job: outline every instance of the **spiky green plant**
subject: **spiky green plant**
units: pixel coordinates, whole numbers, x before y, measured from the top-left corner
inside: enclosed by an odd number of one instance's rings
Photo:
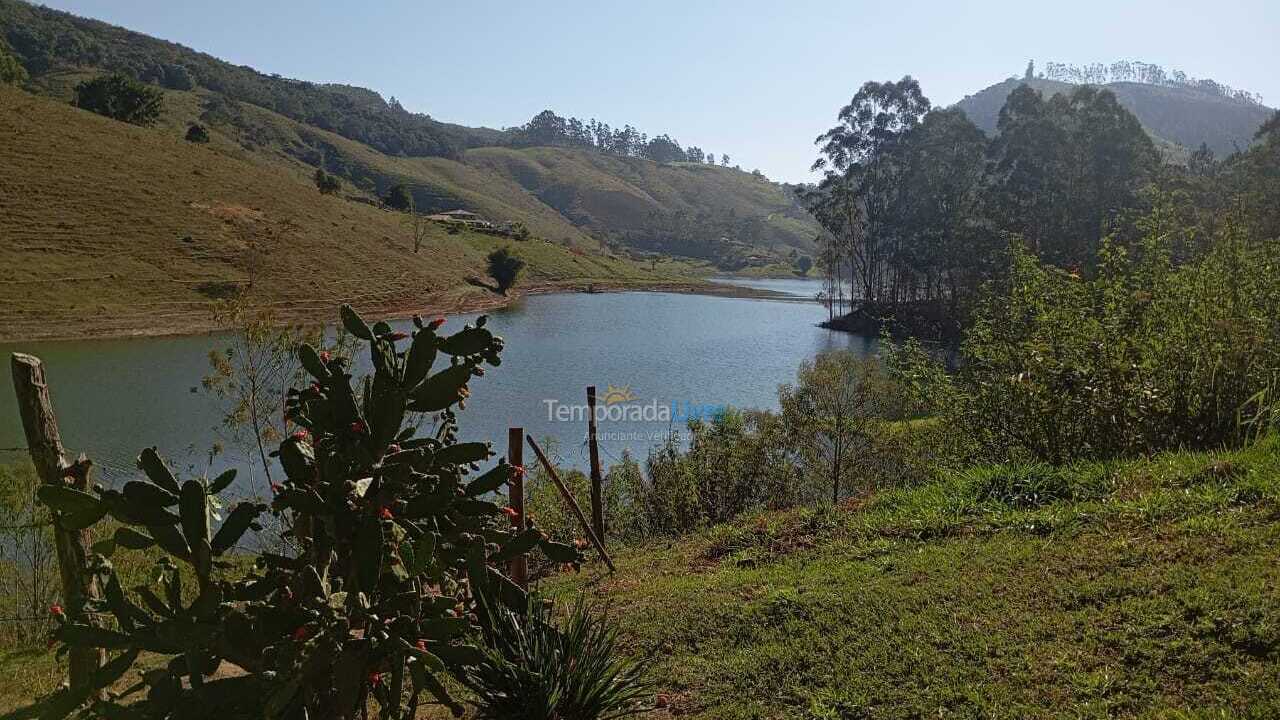
[[[44,488],[41,496],[64,526],[86,528],[108,515],[124,524],[109,541],[97,545],[96,568],[106,599],[61,622],[54,635],[62,651],[77,645],[103,647],[113,654],[94,684],[102,689],[124,678],[142,651],[169,658],[125,690],[96,699],[93,688],[60,691],[42,702],[42,717],[63,717],[81,708],[90,715],[129,718],[192,717],[353,718],[374,706],[383,720],[413,718],[425,694],[460,715],[463,709],[440,680],[485,659],[473,639],[484,637],[477,608],[525,608],[527,594],[497,569],[537,547],[553,561],[578,564],[583,558],[575,547],[551,542],[536,528],[517,533],[491,495],[522,470],[503,461],[473,477],[493,454],[487,443],[459,442],[454,407],[464,404],[471,381],[499,363],[503,342],[484,327],[484,318],[452,335],[438,334],[442,319],[425,324],[418,318],[411,338],[381,322],[370,327],[347,305],[340,312],[345,329],[369,345],[374,372],[355,389],[345,361],[301,345],[298,358],[315,382],[289,394],[285,413],[299,429],[279,444],[277,455],[286,474],[270,506],[242,502],[213,530],[214,498],[234,481],[233,471],[212,480],[178,480],[153,449],[138,458],[147,479],[85,493],[66,487]],[[229,553],[267,510],[288,515],[297,556],[260,554],[252,572],[229,560]],[[159,592],[146,586],[124,591],[107,558],[120,548],[139,550],[155,546],[163,553],[158,566]],[[440,413],[433,436],[416,437],[411,413]],[[196,588],[184,593],[182,576],[195,576]]]
[[[465,668],[460,679],[476,695],[478,716],[485,720],[520,718],[524,720],[611,720],[637,714],[647,709],[643,701],[652,691],[646,662],[627,659],[619,648],[619,627],[606,615],[591,608],[580,599],[561,614],[554,611],[552,605],[532,597],[523,609],[486,605],[481,608],[485,640],[482,660]]]

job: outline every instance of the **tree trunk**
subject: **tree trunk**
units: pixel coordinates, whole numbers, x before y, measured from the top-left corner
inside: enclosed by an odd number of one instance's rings
[[[90,461],[82,455],[74,464],[68,463],[51,403],[42,361],[31,355],[13,353],[11,363],[15,392],[30,455],[42,483],[49,485],[69,485],[83,491],[88,489]],[[54,512],[54,536],[63,593],[63,600],[73,618],[83,618],[92,625],[96,625],[96,617],[84,614],[85,601],[101,597],[95,578],[88,572],[87,561],[90,538],[88,530],[67,530],[60,525],[58,513]],[[105,653],[101,648],[72,647],[69,653],[69,680],[71,688],[78,689],[91,685],[95,674],[104,661]]]

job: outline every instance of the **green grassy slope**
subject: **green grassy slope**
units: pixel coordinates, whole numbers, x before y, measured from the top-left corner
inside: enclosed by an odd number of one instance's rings
[[[500,301],[485,290],[466,284],[467,277],[484,276],[484,256],[507,239],[469,233],[448,234],[443,227],[431,225],[422,252],[414,254],[406,216],[345,197],[319,195],[303,165],[273,162],[217,133],[207,147],[183,141],[183,103],[171,103],[164,123],[155,128],[140,128],[102,118],[57,101],[6,87],[0,90],[0,239],[0,338],[191,331],[206,329],[213,300],[252,281],[254,297],[277,308],[284,317],[329,319],[337,302],[348,300],[377,314],[454,309]],[[523,284],[587,281],[610,282],[652,282],[672,279],[669,272],[654,272],[602,253],[584,253],[542,240],[514,243],[530,263]]]
[[[891,491],[832,511],[763,514],[685,539],[618,551],[618,574],[601,578],[593,570],[550,582],[557,591],[585,590],[609,605],[625,630],[631,653],[655,659],[663,708],[652,717],[737,718],[1108,717],[1265,717],[1280,707],[1280,523],[1280,443],[1273,439],[1246,451],[1215,454],[1169,454],[1149,461],[1081,466],[1022,485],[1001,468],[969,471],[914,490]]]
[[[664,244],[662,248],[688,251],[703,259],[715,259],[726,247],[707,247],[724,235],[750,249],[734,255],[748,257],[758,252],[788,257],[792,248],[808,251],[819,229],[783,187],[729,168],[661,166],[647,160],[609,156],[587,149],[511,148],[512,136],[503,131],[454,125],[409,112],[365,88],[291,80],[234,65],[197,51],[121,28],[15,0],[0,0],[0,47],[7,46],[31,73],[30,90],[68,101],[77,81],[104,72],[120,72],[166,87],[167,124],[177,133],[196,120],[257,161],[307,173],[319,166],[349,181],[351,191],[373,202],[398,182],[409,185],[419,208],[430,213],[463,207],[496,221],[522,221],[539,237],[591,249],[609,240],[652,250],[672,235],[687,237],[696,228],[704,236],[696,250]]]
[[[1115,93],[1120,104],[1132,112],[1159,144],[1161,140],[1193,150],[1204,142],[1220,157],[1247,148],[1253,141],[1253,134],[1275,111],[1269,108],[1189,88],[1159,86],[1129,82],[1115,82],[1103,86]],[[956,104],[978,127],[989,133],[995,132],[999,112],[1009,93],[1024,82],[1047,96],[1070,91],[1073,84],[1043,79],[1026,80],[1011,78],[966,97]]]

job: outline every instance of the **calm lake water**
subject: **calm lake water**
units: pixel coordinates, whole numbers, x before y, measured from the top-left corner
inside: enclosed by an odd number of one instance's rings
[[[603,402],[610,386],[629,399],[609,405],[612,418],[600,423],[602,460],[608,466],[629,449],[640,458],[671,429],[683,430],[684,417],[721,406],[777,408],[776,386],[793,380],[799,362],[831,348],[874,352],[875,340],[824,330],[816,326],[827,311],[810,300],[820,284],[812,279],[739,281],[789,294],[790,298],[763,300],[648,292],[536,295],[509,309],[490,314],[489,327],[507,341],[501,366],[472,381],[472,397],[460,417],[462,439],[490,440],[504,453],[507,427],[521,426],[538,438],[553,437],[563,463],[586,469],[585,421],[559,420],[585,402],[585,386],[595,384]],[[86,452],[98,466],[98,478],[114,484],[135,476],[134,459],[141,448],[154,445],[178,468],[198,473],[207,468],[209,448],[226,437],[218,428],[220,412],[217,402],[198,388],[208,369],[208,351],[227,345],[217,334],[181,337],[73,342],[36,342],[0,346],[0,350],[32,352],[45,360],[55,409],[68,450]],[[0,388],[0,448],[19,448],[25,444],[9,379]],[[240,492],[262,493],[261,473],[231,443],[213,463],[215,472],[231,464],[240,468]],[[477,315],[450,316],[446,329],[459,329]],[[24,454],[9,450],[0,459],[20,459]],[[368,370],[367,356],[358,358],[362,370]]]

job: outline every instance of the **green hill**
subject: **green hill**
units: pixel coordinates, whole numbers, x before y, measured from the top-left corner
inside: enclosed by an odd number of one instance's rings
[[[686,163],[664,164],[582,148],[519,147],[515,133],[442,123],[426,115],[410,113],[372,91],[356,87],[295,81],[224,62],[203,53],[103,23],[14,0],[0,0],[0,47],[6,45],[32,75],[27,89],[61,100],[70,100],[75,83],[102,72],[120,72],[166,89],[164,128],[180,135],[192,121],[208,127],[220,152],[293,173],[308,174],[319,166],[347,181],[349,195],[374,203],[396,184],[409,185],[419,209],[430,212],[464,208],[495,221],[521,221],[537,236],[592,251],[604,245],[677,254],[711,261],[727,270],[779,261],[795,251],[809,252],[818,229],[785,187],[736,169]]]
[[[1113,91],[1122,106],[1131,111],[1160,145],[1173,144],[1192,151],[1204,143],[1220,157],[1249,147],[1258,128],[1275,112],[1264,106],[1189,87],[1164,86],[1133,82],[1112,82],[1101,86]],[[956,104],[980,128],[989,134],[995,132],[998,116],[1010,92],[1025,82],[1046,96],[1070,91],[1072,84],[1043,78],[1023,79],[1011,78],[964,98]]]
[[[428,223],[421,252],[415,253],[407,215],[359,201],[360,195],[320,195],[311,180],[309,168],[246,149],[217,132],[207,146],[186,142],[179,131],[187,104],[170,99],[164,123],[154,128],[138,128],[71,107],[66,103],[0,86],[0,277],[0,339],[202,331],[211,325],[210,308],[217,299],[248,291],[288,320],[329,319],[335,303],[350,301],[372,313],[444,312],[500,304],[506,299],[467,281],[485,275],[485,255],[500,245],[510,244],[529,262],[521,285],[523,289],[665,283],[683,280],[673,264],[640,265],[606,252],[590,252],[542,239],[520,241]],[[446,161],[464,172],[467,166],[437,158],[387,161],[412,166]]]

